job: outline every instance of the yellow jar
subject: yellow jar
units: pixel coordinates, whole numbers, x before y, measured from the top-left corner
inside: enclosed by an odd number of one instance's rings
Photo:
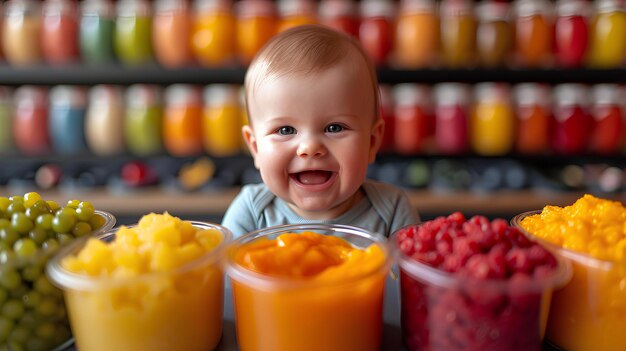
[[[203,130],[203,139],[205,148],[208,154],[219,157],[236,155],[241,152],[242,140],[242,134],[241,130],[243,123],[242,109],[239,102],[239,87],[235,85],[213,84],[206,87],[204,91]]]
[[[473,113],[470,122],[470,142],[474,151],[479,154],[489,156],[506,154],[513,146],[514,125],[515,121],[510,99],[510,93],[508,85],[501,83],[481,83],[475,86],[475,103]]]
[[[600,0],[596,2],[596,11],[592,18],[590,28],[589,65],[593,67],[604,68],[615,68],[620,66],[626,58],[626,13],[618,0]]]
[[[211,67],[222,66],[233,63],[236,53],[236,20],[231,10],[232,5],[230,0],[196,0],[194,6],[194,12],[192,22],[191,45],[192,51],[194,56],[199,63],[204,66]]]

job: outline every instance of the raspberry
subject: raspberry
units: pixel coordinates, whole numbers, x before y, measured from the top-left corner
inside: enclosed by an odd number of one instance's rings
[[[466,219],[464,215],[460,212],[455,212],[453,213],[447,217],[448,220],[459,225],[461,225],[466,222]]]
[[[533,244],[528,250],[528,256],[533,265],[533,266],[546,265],[552,267],[556,267],[556,261],[551,253],[544,248],[538,244]]]
[[[477,243],[470,239],[466,237],[462,237],[456,239],[453,243],[453,252],[457,255],[462,258],[464,262],[470,257],[475,254],[479,253],[479,247]]]
[[[533,267],[532,263],[529,258],[526,250],[519,248],[513,248],[506,254],[506,260],[508,269],[515,274],[516,273],[523,273],[527,274],[531,273]]]
[[[444,261],[442,267],[445,271],[452,273],[458,272],[461,268],[463,264],[462,260],[459,256],[454,254],[450,254],[444,258]]]
[[[437,267],[444,262],[444,257],[440,254],[437,252],[424,252],[426,253],[415,252],[411,257],[428,265],[433,267]]]
[[[508,249],[504,248],[504,246],[500,246],[499,248],[494,247],[488,254],[487,257],[491,272],[491,277],[495,279],[504,279],[507,275],[507,264],[505,256]]]
[[[399,248],[401,252],[408,256],[411,256],[415,250],[414,245],[414,240],[408,237],[401,241],[398,241],[399,245]]]
[[[444,241],[438,241],[436,245],[436,249],[440,254],[445,256],[451,254],[452,252],[452,245],[450,242]]]
[[[479,279],[483,280],[491,277],[491,270],[489,262],[486,256],[482,254],[476,254],[469,258],[466,263],[465,268],[469,276]]]

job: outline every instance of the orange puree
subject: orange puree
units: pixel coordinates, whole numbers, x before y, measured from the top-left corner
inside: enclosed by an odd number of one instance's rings
[[[150,214],[143,217],[136,227],[120,227],[112,241],[90,239],[80,251],[63,259],[60,264],[78,279],[74,285],[68,283],[64,291],[72,328],[78,349],[91,351],[182,350],[211,350],[218,344],[222,331],[223,305],[223,274],[219,259],[212,252],[228,237],[215,227],[199,222],[194,223],[183,221],[166,213],[162,215]]]
[[[302,233],[284,233],[271,240],[262,238],[238,247],[232,258],[239,272],[231,274],[233,289],[239,348],[244,351],[257,350],[300,350],[379,350],[381,338],[383,294],[384,281],[388,268],[386,253],[380,244],[372,244],[362,250],[341,238],[307,231]]]
[[[626,338],[623,333],[626,323],[626,208],[619,202],[602,199],[589,195],[585,195],[572,205],[561,208],[557,206],[546,206],[541,213],[524,218],[521,222],[521,226],[530,233],[548,242],[572,251],[559,251],[573,262],[573,277],[568,285],[554,294],[547,329],[547,338],[561,348],[572,351],[593,350],[597,351],[626,350]]]

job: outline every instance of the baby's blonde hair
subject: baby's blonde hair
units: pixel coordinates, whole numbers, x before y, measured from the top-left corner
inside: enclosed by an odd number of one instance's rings
[[[279,77],[299,74],[306,75],[320,72],[348,59],[352,59],[355,64],[365,64],[370,77],[373,96],[373,109],[374,122],[379,118],[379,92],[376,71],[372,62],[359,43],[350,36],[319,25],[304,25],[290,29],[275,36],[259,51],[251,63],[246,74],[244,83],[246,104],[248,106],[249,97],[262,82],[269,77]],[[248,108],[248,117],[252,117]]]

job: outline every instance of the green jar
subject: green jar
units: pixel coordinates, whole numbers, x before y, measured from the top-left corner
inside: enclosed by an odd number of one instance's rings
[[[162,119],[163,111],[160,99],[160,90],[157,86],[136,84],[129,87],[126,94],[125,134],[126,144],[129,151],[138,156],[145,156],[157,154],[162,151]]]
[[[152,40],[151,36],[152,24],[150,6],[145,0],[120,0],[117,5],[117,15],[114,33],[114,46],[115,52],[120,62],[127,65],[141,65],[152,61]]]

